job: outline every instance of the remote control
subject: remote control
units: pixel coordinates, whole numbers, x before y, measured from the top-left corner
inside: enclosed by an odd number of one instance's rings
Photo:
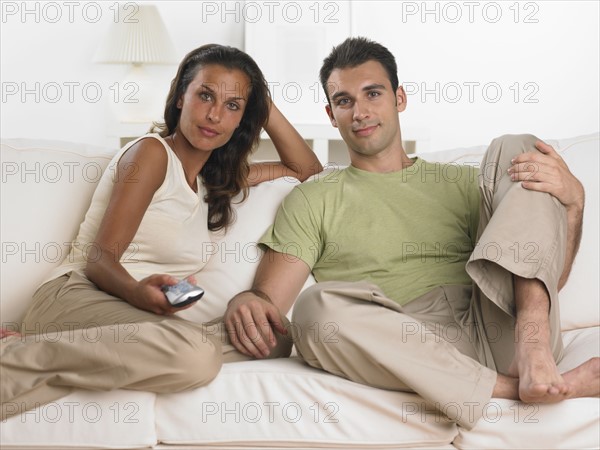
[[[175,307],[182,307],[198,300],[205,294],[203,289],[190,283],[185,280],[183,280],[174,285],[165,285],[161,288],[170,304]]]

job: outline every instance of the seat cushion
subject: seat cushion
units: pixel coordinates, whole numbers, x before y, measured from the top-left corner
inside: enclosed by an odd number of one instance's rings
[[[157,433],[160,443],[183,445],[271,447],[368,448],[412,448],[416,446],[435,447],[449,445],[457,433],[457,426],[423,405],[423,400],[417,395],[373,388],[352,382],[309,367],[296,358],[282,360],[256,361],[225,364],[219,376],[209,385],[184,394],[158,395],[156,405]]]
[[[157,442],[154,411],[155,393],[118,390],[107,392],[96,392],[76,389],[73,393],[57,401],[49,403],[20,415],[11,417],[0,423],[1,448],[52,448],[57,449],[80,448],[134,448],[153,447]]]

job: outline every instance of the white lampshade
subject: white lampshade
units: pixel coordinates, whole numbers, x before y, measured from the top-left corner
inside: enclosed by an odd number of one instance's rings
[[[138,5],[130,2],[119,6],[120,10],[119,20],[110,26],[107,36],[98,49],[94,58],[94,62],[105,63],[157,64],[167,64],[177,62],[175,49],[164,24],[155,5]],[[132,5],[136,6],[136,10],[131,9]]]

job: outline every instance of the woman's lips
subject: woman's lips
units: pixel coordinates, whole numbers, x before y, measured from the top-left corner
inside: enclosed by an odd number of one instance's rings
[[[214,137],[220,134],[215,130],[210,128],[204,127],[198,127],[201,133],[202,134],[207,137]]]

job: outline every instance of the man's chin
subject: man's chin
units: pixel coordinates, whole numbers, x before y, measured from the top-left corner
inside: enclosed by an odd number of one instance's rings
[[[368,157],[373,157],[380,153],[381,150],[373,148],[367,148],[361,147],[363,148],[356,148],[355,147],[354,152],[363,157],[370,158]]]

